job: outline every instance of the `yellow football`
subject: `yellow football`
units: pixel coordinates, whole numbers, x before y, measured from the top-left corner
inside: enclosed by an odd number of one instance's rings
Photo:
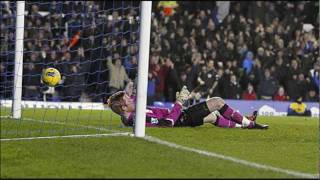
[[[43,70],[42,77],[42,82],[48,86],[52,86],[51,87],[58,85],[58,84],[61,79],[61,75],[59,71],[57,69],[53,68],[47,68]]]

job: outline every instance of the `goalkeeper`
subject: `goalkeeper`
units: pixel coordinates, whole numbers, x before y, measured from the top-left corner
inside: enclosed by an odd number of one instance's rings
[[[184,107],[185,102],[189,99],[190,93],[185,86],[180,90],[182,91],[176,93],[176,101],[172,109],[165,108],[147,107],[146,118],[146,127],[176,127],[187,126],[194,127],[203,125],[205,123],[210,123],[215,126],[227,128],[237,128],[235,127],[253,129],[267,129],[269,125],[263,125],[256,123],[257,112],[255,111],[251,117],[245,117],[227,105],[223,99],[219,97],[213,97],[207,100],[188,107]],[[135,119],[135,96],[132,95],[133,89],[133,84],[131,81],[127,86],[125,91],[120,91],[115,93],[102,103],[111,108],[111,110],[121,116],[122,123],[126,126],[133,126]]]

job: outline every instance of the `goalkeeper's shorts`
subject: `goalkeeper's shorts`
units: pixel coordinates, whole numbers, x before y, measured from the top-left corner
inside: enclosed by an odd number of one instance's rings
[[[176,123],[175,126],[189,126],[194,127],[203,125],[203,119],[211,113],[209,110],[205,101],[204,101],[197,104],[191,106],[184,110],[183,109],[182,115]]]

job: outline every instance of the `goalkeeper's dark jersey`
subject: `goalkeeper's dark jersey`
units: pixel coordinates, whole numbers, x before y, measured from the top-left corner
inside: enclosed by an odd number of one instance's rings
[[[149,127],[173,127],[178,119],[181,118],[182,108],[181,104],[175,103],[172,109],[170,110],[167,108],[147,107],[146,112],[146,126]],[[129,115],[129,117],[121,117],[122,123],[127,126],[133,126],[135,119],[135,114],[134,112]],[[130,97],[135,100],[134,96]]]

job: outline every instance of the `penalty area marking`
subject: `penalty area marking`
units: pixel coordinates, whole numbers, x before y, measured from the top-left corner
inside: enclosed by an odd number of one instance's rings
[[[296,177],[309,178],[319,178],[319,174],[311,174],[285,169],[275,167],[256,163],[224,155],[202,150],[197,149],[184,146],[170,142],[166,141],[150,136],[146,136],[141,138],[145,140],[173,148],[185,151],[193,152],[198,154],[207,156],[221,159],[235,163],[240,164],[258,169],[270,170],[271,171],[291,175]],[[19,138],[1,139],[1,141],[25,140],[38,139],[43,139],[66,138],[70,138],[91,137],[95,137],[118,136],[127,136],[134,137],[134,134],[127,132],[116,132],[112,131],[114,132],[110,134],[103,134],[81,135],[58,136],[39,137]],[[55,124],[66,125],[71,125],[85,127],[91,129],[97,129],[111,132],[112,130],[104,128],[97,128],[99,127],[80,125],[63,123],[59,122],[45,121],[41,121],[29,118],[24,118],[23,120],[38,122]],[[9,116],[1,116],[1,118],[5,117],[10,118]]]

